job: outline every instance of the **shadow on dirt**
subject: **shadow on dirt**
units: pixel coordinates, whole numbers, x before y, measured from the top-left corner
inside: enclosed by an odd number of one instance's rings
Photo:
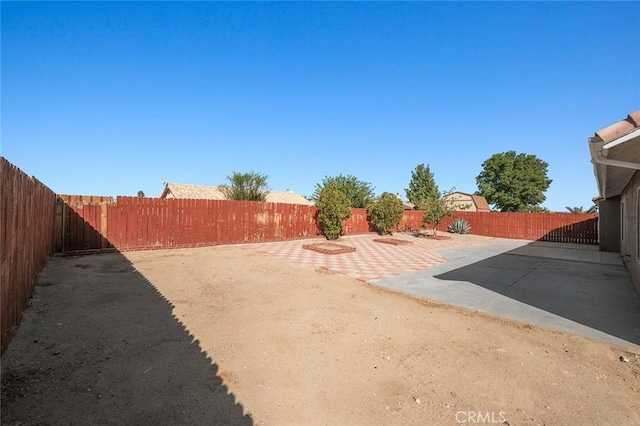
[[[15,338],[2,356],[2,424],[118,424],[155,425],[164,424],[214,425],[251,425],[253,421],[222,382],[217,364],[207,356],[173,313],[171,304],[119,253],[80,257],[54,258],[40,276],[37,289]]]

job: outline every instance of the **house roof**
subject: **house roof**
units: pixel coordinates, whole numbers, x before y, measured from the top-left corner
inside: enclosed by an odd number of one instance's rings
[[[476,195],[472,195],[473,200],[478,210],[485,210],[489,211],[490,209],[489,205],[485,197],[484,196]]]
[[[294,204],[311,205],[312,203],[301,195],[289,190],[285,191],[279,192],[269,192],[266,197],[266,202],[279,203]]]
[[[490,211],[490,208],[486,199],[484,196],[463,192],[457,191],[448,195],[449,198],[457,194],[462,195],[468,196],[467,197],[471,198],[472,202],[474,203],[477,210],[483,210]]]
[[[226,197],[219,187],[198,185],[171,183],[167,183],[160,198],[166,198],[170,193],[174,198],[189,199],[198,199],[221,200],[225,200]],[[292,191],[287,190],[279,192],[274,191],[267,194],[266,201],[273,203],[300,204],[305,205],[311,205],[311,202],[302,196]]]
[[[166,198],[170,193],[174,198],[185,199],[198,199],[221,200],[225,200],[226,198],[222,191],[218,187],[198,185],[185,184],[171,183],[167,183],[163,192],[160,198]]]
[[[604,144],[607,144],[616,140],[640,128],[640,110],[628,114],[626,119],[617,122],[613,124],[595,132],[595,135],[601,139]]]
[[[603,200],[620,195],[635,172],[640,169],[640,109],[628,114],[626,118],[595,132],[593,137],[589,138],[589,144],[599,195]]]

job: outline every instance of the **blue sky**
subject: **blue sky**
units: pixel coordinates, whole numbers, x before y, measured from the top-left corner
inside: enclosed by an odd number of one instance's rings
[[[549,163],[550,186],[544,206],[561,212],[565,206],[589,206],[597,192],[586,140],[595,132],[640,108],[640,2],[478,3],[374,3],[60,2],[2,2],[1,152],[4,157],[60,194],[135,195],[138,190],[157,197],[162,191],[161,177],[171,182],[219,185],[234,171],[267,173],[271,188],[309,195],[325,175],[352,174],[381,191],[405,193],[413,169],[420,163],[429,164],[440,188],[474,192],[482,162],[493,154],[510,150],[532,154]]]

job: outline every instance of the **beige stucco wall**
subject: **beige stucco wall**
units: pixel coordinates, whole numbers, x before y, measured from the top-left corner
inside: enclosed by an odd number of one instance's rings
[[[625,263],[633,281],[637,292],[640,294],[640,269],[639,220],[640,200],[638,192],[640,189],[640,172],[636,172],[630,182],[628,183],[620,197],[620,204],[621,222],[620,227],[622,231],[620,237],[620,253]]]
[[[444,198],[451,200],[455,210],[460,210],[472,212],[478,211],[476,207],[471,196],[463,194],[455,193]]]

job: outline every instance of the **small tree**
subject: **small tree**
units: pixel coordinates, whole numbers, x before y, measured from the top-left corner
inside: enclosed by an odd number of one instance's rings
[[[316,202],[322,189],[328,186],[333,186],[337,188],[348,198],[351,207],[356,208],[367,208],[374,198],[374,189],[371,184],[371,183],[358,180],[355,176],[350,175],[344,176],[341,174],[335,177],[325,177],[321,183],[316,184],[315,191],[311,198]]]
[[[453,191],[449,191],[444,194],[444,196],[437,199],[429,198],[424,201],[420,206],[420,210],[424,210],[423,223],[423,227],[427,228],[428,224],[432,224],[434,233],[434,236],[437,236],[437,226],[444,221],[444,219],[453,215],[454,207],[453,202],[445,197]]]
[[[266,197],[269,192],[267,181],[268,176],[255,172],[243,173],[235,172],[235,171],[226,179],[229,181],[229,185],[221,185],[220,189],[228,200],[234,200],[261,201],[266,201]]]
[[[342,222],[350,217],[351,211],[349,200],[345,194],[340,191],[336,186],[326,186],[319,192],[316,203],[318,210],[318,222],[322,231],[328,240],[333,240],[338,238],[342,230]]]
[[[384,192],[381,196],[372,203],[368,210],[369,221],[380,234],[390,234],[392,229],[398,226],[402,219],[404,214],[404,207],[402,202],[396,195],[386,192]]]
[[[145,197],[145,193],[142,191],[138,191],[137,193],[137,197],[141,198]]]
[[[414,170],[411,175],[411,180],[408,187],[405,191],[407,198],[410,202],[417,206],[421,205],[426,199],[439,199],[441,195],[439,190],[435,182],[433,173],[430,170],[429,165],[419,164]]]

